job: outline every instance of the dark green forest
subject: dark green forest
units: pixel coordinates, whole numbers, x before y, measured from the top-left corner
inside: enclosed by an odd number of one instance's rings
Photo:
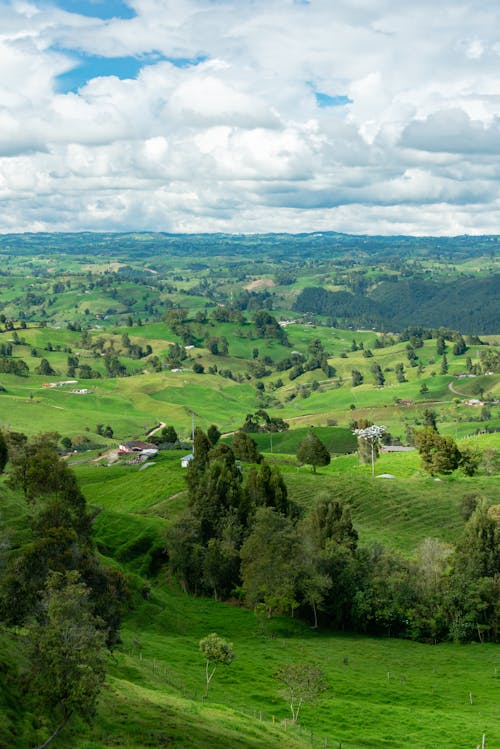
[[[369,293],[361,294],[344,291],[332,292],[320,287],[305,288],[297,298],[294,309],[300,312],[326,316],[335,320],[338,325],[351,324],[396,330],[412,325],[416,320],[419,324],[435,328],[444,326],[467,333],[477,332],[494,333],[500,328],[500,274],[488,278],[460,279],[439,283],[417,279],[384,281]]]

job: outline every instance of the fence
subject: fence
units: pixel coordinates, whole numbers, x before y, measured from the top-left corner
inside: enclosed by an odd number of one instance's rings
[[[318,734],[309,728],[304,727],[299,723],[295,723],[289,718],[278,718],[261,710],[246,708],[245,706],[231,705],[225,702],[225,706],[242,715],[251,721],[270,724],[278,730],[292,734],[298,739],[303,741],[305,747],[312,747],[316,749],[348,749],[347,745],[334,738]],[[165,684],[176,690],[183,698],[204,703],[204,690],[189,688],[184,681],[168,669],[166,665],[156,658],[146,659],[143,655],[142,650],[134,648],[122,649],[121,654],[137,657],[143,669],[151,669],[152,673],[163,680]]]

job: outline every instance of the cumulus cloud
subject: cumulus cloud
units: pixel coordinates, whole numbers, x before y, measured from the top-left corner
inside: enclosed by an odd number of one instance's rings
[[[401,0],[318,0],[308,3],[291,0],[130,0],[128,17],[109,17],[113,13],[78,12],[78,2],[58,6],[57,0],[0,1],[0,230],[150,229],[176,231],[296,231],[326,229],[356,232],[454,234],[498,231],[499,220],[500,52],[495,5],[474,0],[408,3]],[[133,58],[140,72],[133,78],[118,69],[121,58]],[[60,76],[80,70],[77,86],[62,92]],[[98,68],[102,58],[117,60],[114,76]]]

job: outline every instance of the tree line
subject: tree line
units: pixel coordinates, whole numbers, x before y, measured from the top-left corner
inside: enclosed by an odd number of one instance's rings
[[[286,485],[278,469],[261,458],[243,471],[233,450],[226,444],[212,444],[199,428],[195,433],[194,458],[188,470],[189,510],[167,530],[166,545],[170,568],[185,592],[223,599],[237,597],[252,607],[263,607],[268,617],[277,612],[294,613],[311,621],[314,626],[404,637],[427,642],[447,640],[498,640],[498,604],[500,588],[500,527],[481,498],[470,497],[463,511],[467,518],[462,537],[455,548],[436,539],[425,539],[410,559],[379,544],[360,545],[348,506],[326,493],[319,494],[310,512],[304,515],[288,497]],[[247,442],[254,442],[249,435],[242,432]]]
[[[379,284],[371,292],[330,291],[320,287],[307,287],[300,292],[294,306],[297,311],[323,315],[336,320],[334,327],[348,325],[386,327],[397,331],[417,321],[421,325],[437,328],[442,325],[469,333],[494,333],[499,329],[500,287],[498,275],[485,278],[454,278],[453,283],[428,281],[419,279],[402,279],[398,281],[385,281]],[[484,299],[487,303],[478,306],[477,299]]]

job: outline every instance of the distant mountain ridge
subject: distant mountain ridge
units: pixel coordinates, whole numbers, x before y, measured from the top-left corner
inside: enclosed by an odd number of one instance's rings
[[[311,257],[330,257],[354,251],[361,256],[416,256],[439,255],[459,258],[493,254],[500,248],[500,236],[495,235],[440,237],[386,236],[354,235],[327,231],[294,234],[280,233],[231,234],[219,233],[178,234],[163,232],[83,232],[0,234],[0,253],[11,252],[22,254],[66,253],[71,254],[101,254],[107,250],[133,252],[137,256],[147,256],[166,251],[173,254],[215,255],[219,253],[243,255],[260,251],[271,251],[275,256],[289,259]]]

